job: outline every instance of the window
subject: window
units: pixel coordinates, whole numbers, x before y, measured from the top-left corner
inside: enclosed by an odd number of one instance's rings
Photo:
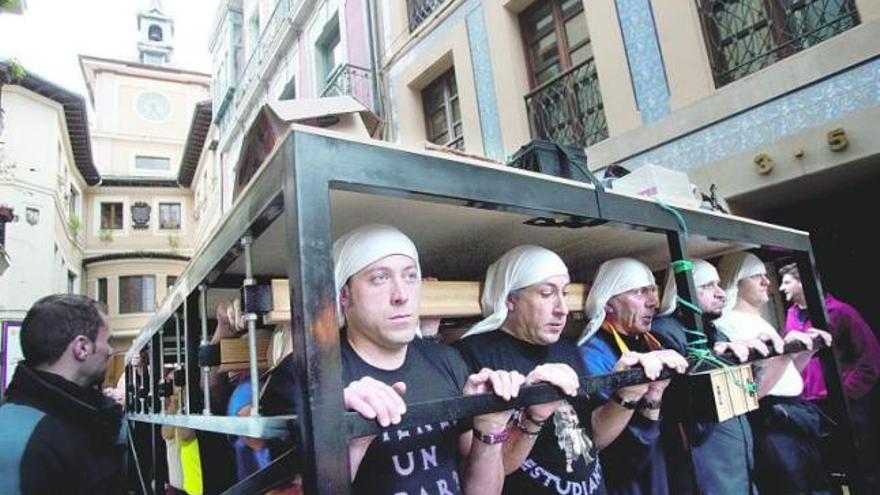
[[[410,32],[414,31],[422,23],[442,4],[447,0],[407,0],[408,21]]]
[[[166,289],[170,289],[176,282],[178,278],[177,276],[168,275],[167,277],[166,275]]]
[[[176,230],[181,228],[181,207],[180,203],[159,203],[159,229]]]
[[[464,141],[458,95],[454,69],[451,69],[431,83],[422,92],[422,96],[426,125],[427,138],[430,142],[460,149],[464,149]]]
[[[79,194],[77,190],[71,185],[69,191],[68,201],[69,215],[74,216],[78,216],[78,200]]]
[[[317,63],[318,87],[322,89],[330,83],[329,79],[334,75],[337,65],[343,62],[343,57],[338,20],[335,16],[325,28],[316,45],[317,53]]]
[[[70,294],[74,294],[78,293],[77,288],[77,276],[75,273],[68,271],[67,282],[67,292]]]
[[[151,275],[140,275],[136,276],[123,276],[119,277],[119,314],[141,313],[154,311],[155,305],[155,276]]]
[[[279,96],[279,100],[290,100],[296,98],[296,90],[295,77],[292,77],[288,83],[284,86]]]
[[[525,98],[533,138],[546,139],[565,145],[585,147],[608,137],[607,125],[592,50],[586,17],[584,13],[582,0],[544,0],[535,3],[520,15],[520,23],[532,90]]]
[[[537,87],[553,79],[570,69],[593,58],[586,18],[584,14],[582,0],[548,0],[538,2],[521,14],[520,20],[528,61],[532,87]]]
[[[155,42],[163,42],[163,35],[161,27],[157,25],[151,25],[148,29],[148,40]]]
[[[107,278],[99,278],[97,281],[97,300],[105,305],[105,308],[108,304],[108,283]]]
[[[770,65],[782,59],[834,36],[853,27],[860,22],[853,0],[698,0],[703,29],[716,86],[720,87]]]
[[[170,158],[164,157],[142,156],[135,156],[135,170],[160,171],[166,171],[170,170]]]
[[[103,230],[123,230],[123,202],[101,202],[101,221],[100,228]]]

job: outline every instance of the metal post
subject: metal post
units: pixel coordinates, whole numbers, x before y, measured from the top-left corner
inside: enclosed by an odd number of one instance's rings
[[[190,375],[189,344],[189,331],[188,326],[189,316],[187,304],[188,298],[183,298],[183,305],[184,349],[184,353],[183,357],[184,361],[184,377],[185,384],[183,392],[185,397],[184,401],[186,413],[187,415],[191,414],[190,403],[191,379]]]
[[[259,415],[259,379],[257,363],[256,328],[257,314],[248,311],[245,316],[247,320],[248,332],[249,363],[251,391],[251,408],[250,415],[255,416]],[[253,239],[250,235],[246,235],[240,240],[244,250],[245,274],[244,286],[251,286],[256,284],[253,271],[251,245],[252,247]]]
[[[181,342],[180,321],[178,313],[175,311],[174,315],[175,325],[175,353],[176,357],[175,366],[175,371],[180,370],[182,365],[181,346]],[[183,405],[182,403],[183,399],[181,396],[178,400],[178,406],[175,414],[181,414]],[[175,387],[179,385],[175,381],[174,385]]]
[[[165,377],[164,354],[164,324],[162,330],[157,333],[158,337],[159,361],[159,371],[160,375],[158,378],[162,383],[164,389],[166,382]],[[160,400],[160,408],[161,414],[166,414],[166,401],[164,395]]]
[[[837,423],[837,437],[834,442],[844,464],[850,487],[850,493],[857,495],[868,493],[864,485],[864,476],[857,455],[858,438],[852,428],[850,409],[840,376],[840,367],[833,348],[825,348],[818,353],[822,367],[824,380],[827,391],[827,411]],[[828,329],[828,318],[822,294],[821,282],[815,267],[815,261],[812,250],[797,253],[796,259],[811,323],[815,328]]]
[[[207,288],[205,284],[199,284],[200,298],[199,302],[201,333],[201,345],[206,347],[209,343],[208,339],[207,320]],[[201,366],[202,377],[203,399],[203,415],[211,415],[210,402],[210,366]]]
[[[149,413],[154,413],[155,411],[156,392],[155,387],[156,380],[155,371],[155,345],[154,347],[155,338],[149,342],[149,361],[148,365],[149,375],[149,380],[150,400],[148,401],[149,409]]]
[[[689,259],[687,249],[687,237],[683,232],[675,231],[667,231],[667,238],[670,255],[672,260],[685,260]],[[696,292],[693,280],[693,275],[691,271],[683,271],[674,274],[676,282],[677,294],[682,298],[695,304],[697,304],[695,297]],[[693,329],[701,333],[704,333],[702,318],[693,311],[681,311],[682,321],[686,328]],[[692,344],[699,337],[688,332],[686,336],[688,344]]]

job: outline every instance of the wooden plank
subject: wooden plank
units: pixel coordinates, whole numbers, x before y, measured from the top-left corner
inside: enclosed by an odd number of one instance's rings
[[[221,365],[236,363],[247,363],[249,359],[248,340],[245,336],[245,338],[227,339],[222,339],[220,343],[220,355]],[[269,345],[272,337],[263,335],[257,335],[257,360],[265,362]]]
[[[424,318],[449,318],[476,317],[481,315],[480,297],[481,293],[481,284],[477,282],[457,281],[423,281],[421,298],[420,315]],[[274,279],[271,281],[273,298],[273,310],[264,316],[264,323],[269,324],[289,323],[289,294],[288,283],[286,279]],[[570,284],[566,301],[569,311],[576,312],[582,311],[587,289],[586,284]]]

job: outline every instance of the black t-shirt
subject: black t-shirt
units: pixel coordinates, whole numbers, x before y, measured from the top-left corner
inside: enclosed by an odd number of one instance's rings
[[[588,465],[583,457],[572,464],[573,472],[566,472],[565,456],[558,444],[552,417],[544,426],[530,453],[519,469],[506,477],[503,494],[532,494],[536,493],[582,495],[605,494],[600,463],[595,460]],[[575,344],[564,339],[548,346],[538,346],[517,339],[503,331],[498,330],[465,338],[455,344],[474,372],[484,367],[496,370],[517,371],[526,375],[538,365],[548,363],[561,363],[570,365],[580,377],[587,373]],[[581,424],[591,438],[591,417],[595,402],[579,398],[572,400]],[[599,459],[594,447],[590,453],[590,458]]]
[[[391,495],[458,494],[462,492],[458,469],[460,457],[458,440],[461,432],[455,421],[444,421],[406,429],[388,428],[371,442],[359,467],[353,483],[353,493],[387,494]],[[408,385],[404,398],[408,404],[443,398],[460,396],[469,373],[466,364],[454,349],[418,338],[409,344],[404,364],[398,369],[389,371],[373,367],[360,358],[345,339],[342,345],[343,378],[345,385],[368,375],[389,385],[399,381]]]

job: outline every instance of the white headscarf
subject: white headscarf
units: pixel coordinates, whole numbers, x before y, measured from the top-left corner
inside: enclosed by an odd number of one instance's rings
[[[554,252],[542,247],[533,245],[521,245],[510,250],[493,263],[487,270],[481,300],[483,319],[472,327],[463,337],[474,335],[498,329],[506,320],[508,313],[506,302],[508,296],[512,291],[535,284],[550,277],[561,275],[568,275],[568,269],[560,257]]]
[[[714,281],[721,281],[718,272],[712,264],[702,259],[694,258],[690,260],[693,266],[692,273],[695,287],[697,287],[708,284]],[[659,315],[667,315],[673,313],[677,306],[676,298],[677,294],[677,288],[674,271],[671,267],[667,271],[662,300],[659,311]]]
[[[738,293],[738,282],[742,279],[753,276],[767,273],[766,268],[762,261],[752,253],[746,252],[738,252],[724,256],[719,263],[718,269],[722,286],[726,293],[727,300],[725,310],[729,310],[736,304]]]
[[[345,325],[345,320],[340,303],[340,291],[349,278],[374,262],[388,256],[398,254],[407,256],[415,261],[419,278],[421,274],[418,253],[414,244],[407,236],[397,229],[388,225],[370,224],[352,230],[335,241],[333,247],[334,274],[336,294],[338,324],[340,328]]]
[[[599,329],[606,317],[605,306],[612,297],[630,290],[655,285],[655,279],[652,272],[643,262],[630,258],[616,258],[605,262],[600,266],[585,302],[584,313],[588,323],[577,344],[581,345],[587,340]]]

